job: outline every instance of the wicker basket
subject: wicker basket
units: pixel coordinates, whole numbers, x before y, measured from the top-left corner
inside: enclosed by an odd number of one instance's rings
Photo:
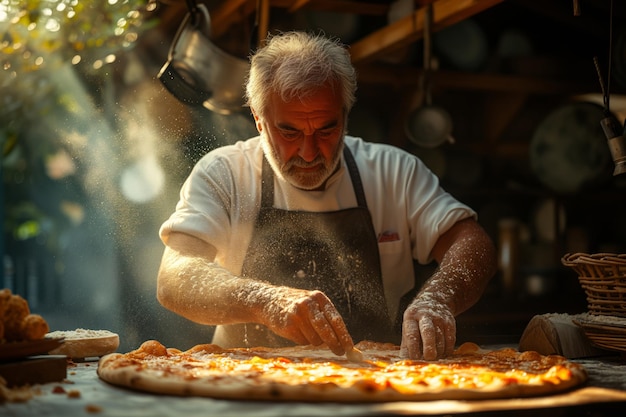
[[[626,254],[597,253],[597,254],[574,253],[565,255],[561,260],[563,265],[573,268],[578,274],[580,283],[586,294],[589,313],[599,315],[606,315],[620,317],[626,317]]]

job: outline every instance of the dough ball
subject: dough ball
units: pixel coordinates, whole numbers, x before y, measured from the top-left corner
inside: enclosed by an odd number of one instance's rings
[[[23,319],[30,314],[30,310],[27,301],[19,295],[13,295],[9,298],[3,320],[5,328],[5,339],[8,341],[16,341],[21,340],[21,331]]]
[[[45,319],[41,316],[37,314],[29,314],[23,319],[21,329],[21,336],[23,340],[35,340],[42,339],[49,331],[49,326]]]
[[[8,307],[9,301],[12,296],[12,294],[10,290],[6,288],[1,290],[0,291],[0,322],[3,321],[4,316],[6,311]]]

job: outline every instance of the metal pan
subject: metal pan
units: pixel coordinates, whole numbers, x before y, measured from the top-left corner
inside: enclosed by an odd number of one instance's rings
[[[417,106],[410,111],[405,123],[405,132],[410,141],[418,146],[426,148],[435,148],[447,142],[453,142],[452,134],[452,119],[447,111],[441,107],[432,104],[431,89],[431,71],[432,61],[431,50],[432,46],[431,42],[432,4],[427,4],[426,9],[424,23],[424,70],[420,82],[419,102]]]

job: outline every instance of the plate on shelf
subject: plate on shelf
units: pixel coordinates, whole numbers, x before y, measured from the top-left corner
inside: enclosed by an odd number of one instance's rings
[[[612,178],[611,155],[600,122],[605,117],[603,107],[595,103],[583,102],[572,102],[555,109],[541,122],[534,132],[531,141],[529,152],[531,167],[535,175],[543,184],[556,192],[566,194],[578,192],[606,182]]]
[[[64,340],[63,338],[44,338],[38,340],[0,343],[0,361],[4,361],[23,358],[30,356],[46,354],[50,351],[62,345]]]

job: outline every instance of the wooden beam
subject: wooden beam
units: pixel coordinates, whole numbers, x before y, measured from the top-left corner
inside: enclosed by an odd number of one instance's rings
[[[576,92],[583,92],[596,91],[597,89],[592,82],[588,83],[584,83],[573,81],[524,76],[458,72],[442,71],[438,71],[432,75],[433,83],[441,88],[445,88],[461,90],[469,90],[512,93],[520,93],[524,94],[531,93],[539,95],[566,94],[572,94]]]
[[[213,38],[217,38],[226,32],[231,25],[242,20],[246,16],[242,16],[242,9],[250,0],[229,0],[223,2],[220,7],[210,11],[211,21],[211,32]]]
[[[291,6],[289,6],[288,10],[291,14],[305,7],[311,3],[311,0],[295,0]]]
[[[271,0],[272,7],[276,7],[287,8],[289,12],[293,12],[302,9],[341,13],[348,13],[360,15],[385,16],[388,12],[389,8],[389,4],[385,3],[372,3],[360,1],[336,0]]]
[[[425,8],[420,8],[410,15],[400,19],[374,32],[362,39],[352,44],[350,49],[353,63],[360,63],[372,61],[387,53],[409,45],[423,37]],[[438,0],[433,3],[433,19],[432,30],[436,32],[501,3],[504,0]]]
[[[493,92],[546,95],[573,94],[581,94],[597,91],[597,86],[594,79],[587,83],[572,81],[513,75],[507,75],[484,73],[473,73],[439,70],[431,74],[431,80],[438,89],[449,89],[461,91]],[[360,84],[383,84],[400,89],[411,88],[416,88],[423,72],[422,68],[394,65],[365,65],[356,67]]]
[[[361,15],[385,16],[389,9],[389,4],[373,3],[365,3],[357,1],[329,0],[269,0],[269,7],[284,8],[293,13],[302,9],[340,13],[347,13]],[[257,10],[257,0],[223,0],[220,6],[210,11],[212,27],[212,37],[217,38],[224,34],[230,27],[242,21]]]

